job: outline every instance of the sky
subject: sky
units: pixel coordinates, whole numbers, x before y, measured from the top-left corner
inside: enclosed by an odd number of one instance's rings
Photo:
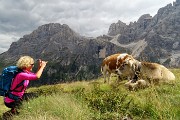
[[[131,22],[137,21],[140,16],[144,14],[149,14],[153,17],[159,9],[171,3],[176,0],[0,0],[0,53],[4,52],[8,50],[12,42],[17,41],[25,35],[32,33],[32,31],[36,30],[39,26],[50,23],[55,23],[66,24],[72,29],[76,32],[84,36],[91,37],[96,37],[108,33],[109,26],[113,23],[117,23],[119,20],[127,24]]]

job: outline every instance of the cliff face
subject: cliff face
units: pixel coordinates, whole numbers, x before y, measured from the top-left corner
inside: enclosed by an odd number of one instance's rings
[[[180,65],[180,34],[179,35],[180,27],[180,1],[178,0],[177,1],[164,7],[159,9],[156,15],[153,17],[148,14],[143,15],[139,18],[137,22],[131,23],[128,25],[120,21],[116,23],[111,24],[110,28],[109,29],[108,35],[116,37],[116,43],[115,40],[111,41],[111,42],[115,43],[120,46],[124,46],[128,49],[133,53],[135,57],[142,60],[154,62],[158,62],[167,66],[172,67],[179,67]],[[142,45],[138,44],[142,42],[139,41],[144,41]],[[133,42],[134,46],[131,46]]]

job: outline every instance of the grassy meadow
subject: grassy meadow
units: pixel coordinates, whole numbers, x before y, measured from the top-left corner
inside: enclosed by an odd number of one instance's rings
[[[135,91],[131,91],[127,90],[124,86],[125,81],[117,82],[114,76],[109,84],[103,84],[103,78],[101,77],[97,79],[89,81],[82,81],[52,85],[48,85],[35,88],[30,88],[26,91],[35,93],[39,96],[26,102],[25,101],[20,111],[20,115],[14,116],[14,120],[77,120],[121,120],[125,115],[134,120],[180,120],[180,69],[172,69],[172,70],[176,77],[176,81],[169,83],[162,83],[158,85],[152,85],[149,87],[144,89],[140,89]],[[4,106],[2,97],[0,97],[0,114],[1,114],[9,109]]]

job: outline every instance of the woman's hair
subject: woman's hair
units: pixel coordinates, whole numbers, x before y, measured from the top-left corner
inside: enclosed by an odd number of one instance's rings
[[[29,56],[24,56],[20,57],[20,58],[17,62],[17,64],[16,64],[18,68],[23,69],[30,67],[33,63],[34,65],[34,59]]]

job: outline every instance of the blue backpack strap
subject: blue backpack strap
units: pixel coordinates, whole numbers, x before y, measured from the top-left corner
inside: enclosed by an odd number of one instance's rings
[[[20,92],[24,89],[24,84],[25,80],[24,80],[18,84],[13,90],[9,90],[11,91]],[[23,86],[21,90],[15,90],[20,87]]]
[[[20,97],[13,94],[9,92],[7,96],[11,99],[15,100],[15,101],[19,99],[20,99]]]
[[[11,93],[12,91],[16,92],[20,92],[24,89],[24,85],[23,85],[25,81],[24,79],[22,82],[17,85],[14,89],[9,91],[7,94],[8,97],[16,101],[16,100],[20,99],[20,97],[15,95]],[[15,90],[20,87],[23,86],[21,90],[19,91],[20,90]]]

